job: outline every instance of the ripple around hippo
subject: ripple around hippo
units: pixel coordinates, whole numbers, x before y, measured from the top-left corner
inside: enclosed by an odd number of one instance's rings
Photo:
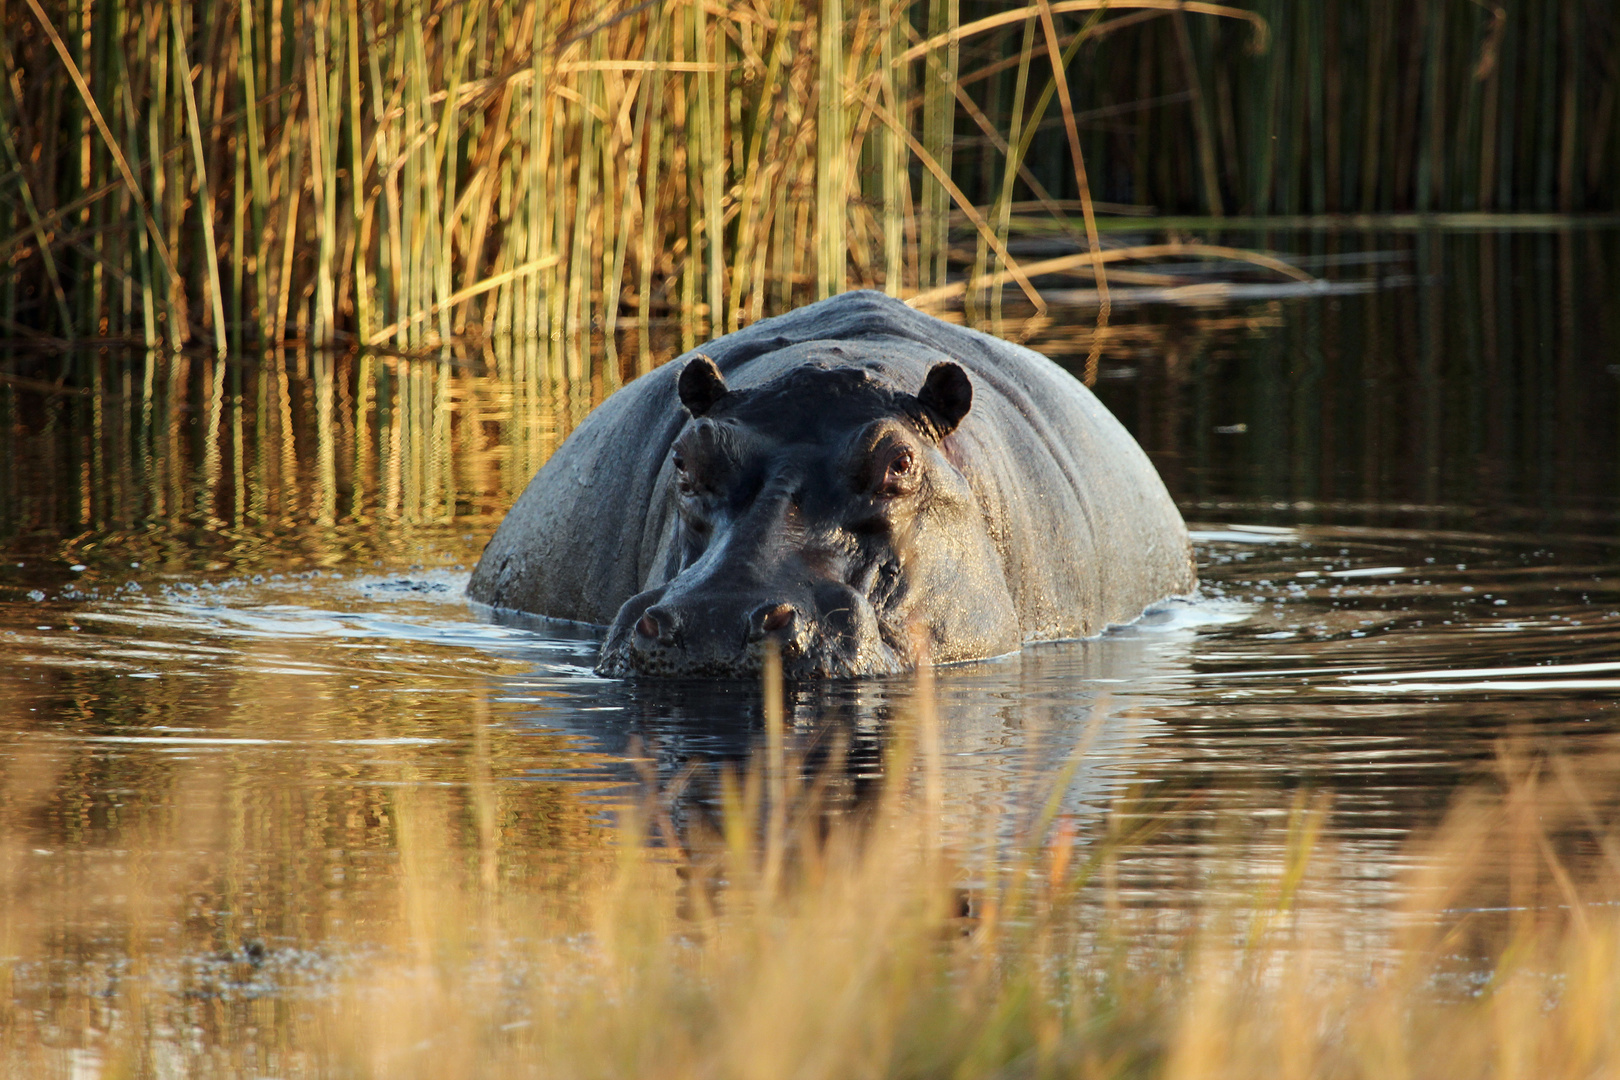
[[[491,606],[609,627],[598,670],[607,675],[750,677],[759,671],[766,639],[776,640],[792,677],[849,677],[903,672],[923,660],[950,662],[1002,655],[1029,641],[1086,637],[1135,618],[1151,603],[1193,591],[1196,579],[1186,527],[1149,460],[1117,420],[1072,376],[1032,350],[927,316],[879,293],[853,291],[726,335],[628,385],[588,417],[530,482],[487,547],[468,585],[469,598]]]

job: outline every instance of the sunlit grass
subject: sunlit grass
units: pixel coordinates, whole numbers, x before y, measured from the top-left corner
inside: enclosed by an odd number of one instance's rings
[[[475,736],[466,792],[405,783],[386,802],[398,858],[392,874],[327,892],[317,929],[254,942],[232,937],[187,892],[210,868],[208,821],[172,822],[137,837],[121,870],[84,872],[76,892],[37,886],[11,895],[1,922],[8,958],[0,1069],[15,1076],[671,1077],[1028,1076],[1139,1077],[1590,1077],[1620,1067],[1620,856],[1607,792],[1614,762],[1538,759],[1530,746],[1503,747],[1496,770],[1457,802],[1441,827],[1407,845],[1394,886],[1368,905],[1352,847],[1334,837],[1327,794],[1213,807],[1190,795],[1126,793],[1095,821],[1058,814],[1056,797],[991,857],[940,837],[941,767],[926,684],[893,728],[883,790],[858,804],[828,794],[839,756],[808,782],[780,739],[767,737],[754,768],[721,779],[717,827],[672,822],[665,791],[624,813],[609,847],[578,849],[548,874],[513,875],[494,813],[487,751]],[[1167,842],[1203,842],[1192,886],[1158,897],[1132,884],[1132,867]],[[11,836],[4,853],[12,881],[30,856]],[[51,783],[12,786],[13,811]]]
[[[557,342],[556,365],[574,371],[598,331],[610,353],[619,331],[673,318],[690,343],[856,284],[909,296],[965,279],[969,317],[998,314],[1008,285],[1039,309],[1042,302],[1009,246],[1015,236],[1055,236],[1083,254],[1099,246],[1091,177],[1127,210],[1227,215],[1611,209],[1620,176],[1620,112],[1611,45],[1620,25],[1602,5],[1408,5],[1362,0],[1333,9],[1256,0],[1237,5],[1156,0],[1069,0],[1009,7],[939,0],[425,3],[414,0],[253,0],[235,6],[168,0],[99,4],[22,0],[0,12],[7,91],[0,95],[0,311],[5,336],[49,346],[86,338],[233,350],[289,341],[402,350],[506,334]]]

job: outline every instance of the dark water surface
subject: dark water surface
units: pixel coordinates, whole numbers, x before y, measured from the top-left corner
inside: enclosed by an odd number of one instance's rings
[[[638,362],[591,363],[583,341],[413,359],[291,354],[236,360],[108,354],[0,360],[0,822],[11,899],[60,905],[47,934],[62,965],[126,950],[110,882],[138,882],[143,852],[194,856],[184,880],[199,918],[198,954],[249,939],[313,945],[370,885],[398,872],[401,792],[433,789],[451,802],[447,839],[517,878],[610,842],[619,809],[659,782],[683,822],[712,812],[715,764],[745,761],[761,738],[758,691],[741,685],[629,685],[592,676],[595,640],[479,619],[460,595],[473,562],[508,504],[558,439]],[[1613,748],[1620,715],[1620,233],[1233,236],[1290,252],[1315,273],[1368,287],[1321,295],[1117,308],[1097,390],[1154,457],[1195,532],[1204,595],[1097,640],[1031,648],[1014,658],[941,670],[937,693],[946,756],[947,830],[967,849],[1015,838],[1077,746],[1084,748],[1064,805],[1082,823],[1126,790],[1195,807],[1120,870],[1123,888],[1140,903],[1171,907],[1203,900],[1200,861],[1222,824],[1196,807],[1247,806],[1258,823],[1284,817],[1303,792],[1332,792],[1328,829],[1352,869],[1336,884],[1345,900],[1377,907],[1396,889],[1411,834],[1436,824],[1454,792],[1488,771],[1507,737],[1578,757]],[[791,743],[812,760],[843,746],[847,798],[862,799],[913,689],[897,680],[798,689]],[[1059,312],[1029,340],[1071,367],[1083,363],[1092,313]]]

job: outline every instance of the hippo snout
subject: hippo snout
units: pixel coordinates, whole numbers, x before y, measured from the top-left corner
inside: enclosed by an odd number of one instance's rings
[[[791,639],[796,626],[801,618],[799,611],[791,603],[764,603],[754,610],[749,619],[749,637],[751,641],[760,640],[773,634],[778,634]]]
[[[671,648],[681,642],[682,618],[676,609],[662,605],[655,605],[646,609],[634,625],[634,642],[644,650],[654,647]],[[790,637],[801,616],[792,603],[761,603],[744,621],[743,628],[746,642],[755,642],[774,634]],[[722,638],[725,619],[709,620],[719,624]]]
[[[764,598],[754,595],[719,596],[703,591],[671,597],[667,588],[638,595],[624,605],[611,628],[597,671],[606,676],[757,678],[762,672],[766,640],[777,641],[785,672],[791,677],[812,678],[895,673],[904,669],[900,659],[882,639],[878,617],[864,597],[845,586],[815,588],[809,595],[788,599]]]
[[[655,606],[647,609],[636,622],[635,629],[638,640],[666,647],[675,644],[679,627],[679,622],[674,612],[667,608]]]

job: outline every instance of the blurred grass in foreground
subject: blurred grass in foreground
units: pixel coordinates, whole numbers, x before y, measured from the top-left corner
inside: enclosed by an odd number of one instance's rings
[[[474,739],[467,789],[401,784],[390,797],[397,871],[363,889],[332,888],[319,932],[201,953],[193,881],[211,872],[205,821],[170,822],[96,888],[68,891],[45,883],[11,896],[0,919],[6,954],[0,1073],[13,1076],[662,1077],[1591,1077],[1620,1069],[1620,854],[1610,804],[1589,794],[1612,789],[1617,761],[1538,759],[1530,746],[1504,747],[1496,772],[1455,805],[1443,826],[1408,850],[1410,870],[1382,912],[1355,908],[1331,882],[1357,869],[1331,838],[1329,799],[1303,794],[1265,826],[1263,806],[1200,807],[1196,798],[1123,796],[1098,820],[1059,818],[1054,797],[1001,859],[973,865],[938,843],[941,766],[926,672],[909,714],[896,721],[884,788],[861,808],[828,796],[838,754],[819,780],[802,785],[782,746],[780,709],[768,709],[766,743],[752,772],[723,779],[719,827],[675,826],[656,797],[618,829],[616,847],[575,854],[559,873],[518,878],[503,869],[485,735]],[[1196,906],[1169,905],[1120,889],[1118,870],[1197,809],[1226,824],[1199,862]],[[97,912],[121,963],[76,964],[70,926]],[[29,854],[10,828],[2,852],[10,881]],[[15,783],[9,811],[26,815],[29,787]],[[38,978],[39,960],[54,954],[55,978]]]

